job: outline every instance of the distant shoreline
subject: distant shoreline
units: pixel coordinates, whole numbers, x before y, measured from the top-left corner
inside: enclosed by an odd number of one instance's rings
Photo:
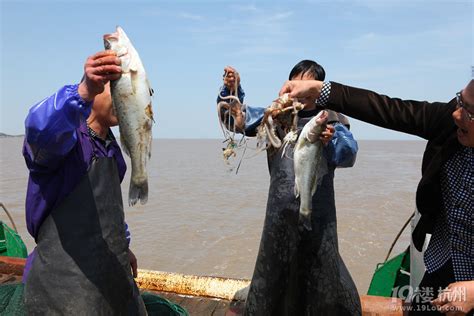
[[[11,135],[3,133],[0,132],[0,138],[11,138],[20,137],[24,137],[24,135]]]
[[[217,140],[221,141],[224,139],[220,138],[153,138],[153,140],[174,141],[190,141],[207,140],[211,141],[212,140]],[[427,140],[421,139],[357,139],[357,141],[363,141],[388,142],[386,141],[392,142],[390,141],[399,142],[423,142]],[[0,138],[15,138],[24,137],[24,134],[17,135],[13,135],[2,133],[0,131]],[[117,137],[117,141],[121,138]]]

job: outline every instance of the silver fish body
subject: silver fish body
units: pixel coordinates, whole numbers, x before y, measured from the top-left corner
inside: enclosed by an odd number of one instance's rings
[[[319,138],[321,134],[325,129],[328,116],[327,111],[321,111],[307,123],[306,123],[301,132],[297,141],[294,152],[295,189],[296,196],[300,198],[299,223],[308,230],[311,230],[312,198],[317,189],[318,181],[320,181],[323,159],[322,157],[323,145]]]
[[[153,119],[152,100],[151,99],[153,92],[148,81],[144,67],[136,50],[121,27],[118,27],[115,33],[104,35],[104,44],[105,48],[115,51],[121,60],[122,74],[120,79],[111,82],[111,91],[114,110],[119,122],[120,138],[122,148],[131,159],[132,171],[129,192],[129,205],[135,205],[139,200],[141,204],[146,204],[148,197],[148,178],[146,168],[147,162],[151,156],[152,130]]]

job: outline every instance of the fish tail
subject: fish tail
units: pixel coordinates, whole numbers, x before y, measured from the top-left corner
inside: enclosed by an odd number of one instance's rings
[[[311,210],[307,209],[302,209],[304,210],[300,210],[299,217],[299,225],[310,231],[312,230],[311,221]]]
[[[129,197],[129,206],[134,206],[139,200],[142,205],[147,203],[148,197],[148,184],[147,179],[143,180],[145,181],[135,182],[133,180],[130,182]]]

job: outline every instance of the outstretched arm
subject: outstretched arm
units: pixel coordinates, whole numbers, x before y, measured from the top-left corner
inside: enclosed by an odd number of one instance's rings
[[[247,106],[243,104],[245,95],[244,91],[240,84],[240,75],[235,69],[230,66],[224,67],[223,85],[220,90],[217,98],[219,117],[222,125],[227,129],[233,131],[235,123],[235,132],[243,133],[247,136],[256,136],[256,129],[262,120],[265,109],[263,108]],[[235,96],[235,91],[237,91],[237,96]]]
[[[298,81],[287,81],[280,90],[280,94],[289,93],[291,97],[310,97],[319,98],[317,103],[330,109],[378,126],[419,136],[426,139],[430,139],[438,134],[440,130],[451,129],[455,126],[450,115],[455,110],[456,104],[454,99],[449,103],[403,100],[382,95],[372,91],[348,86],[333,82],[324,82],[313,80],[300,80]]]

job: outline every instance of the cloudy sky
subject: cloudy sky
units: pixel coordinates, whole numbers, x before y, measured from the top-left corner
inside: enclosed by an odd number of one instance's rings
[[[246,95],[246,103],[253,106],[268,106],[275,97],[294,64],[303,59],[313,59],[324,66],[329,80],[374,90],[394,97],[433,101],[448,101],[472,78],[473,52],[473,1],[378,1],[374,0],[334,1],[85,1],[3,1],[1,5],[1,52],[0,133],[23,134],[23,121],[30,107],[65,84],[77,83],[82,75],[84,61],[90,55],[103,49],[102,35],[114,31],[116,25],[122,26],[140,54],[155,92],[153,108],[156,114],[154,138],[220,138],[221,134],[217,121],[215,100],[221,81],[224,66],[231,65],[239,70]],[[416,139],[412,137],[353,121],[353,131],[357,139]]]

